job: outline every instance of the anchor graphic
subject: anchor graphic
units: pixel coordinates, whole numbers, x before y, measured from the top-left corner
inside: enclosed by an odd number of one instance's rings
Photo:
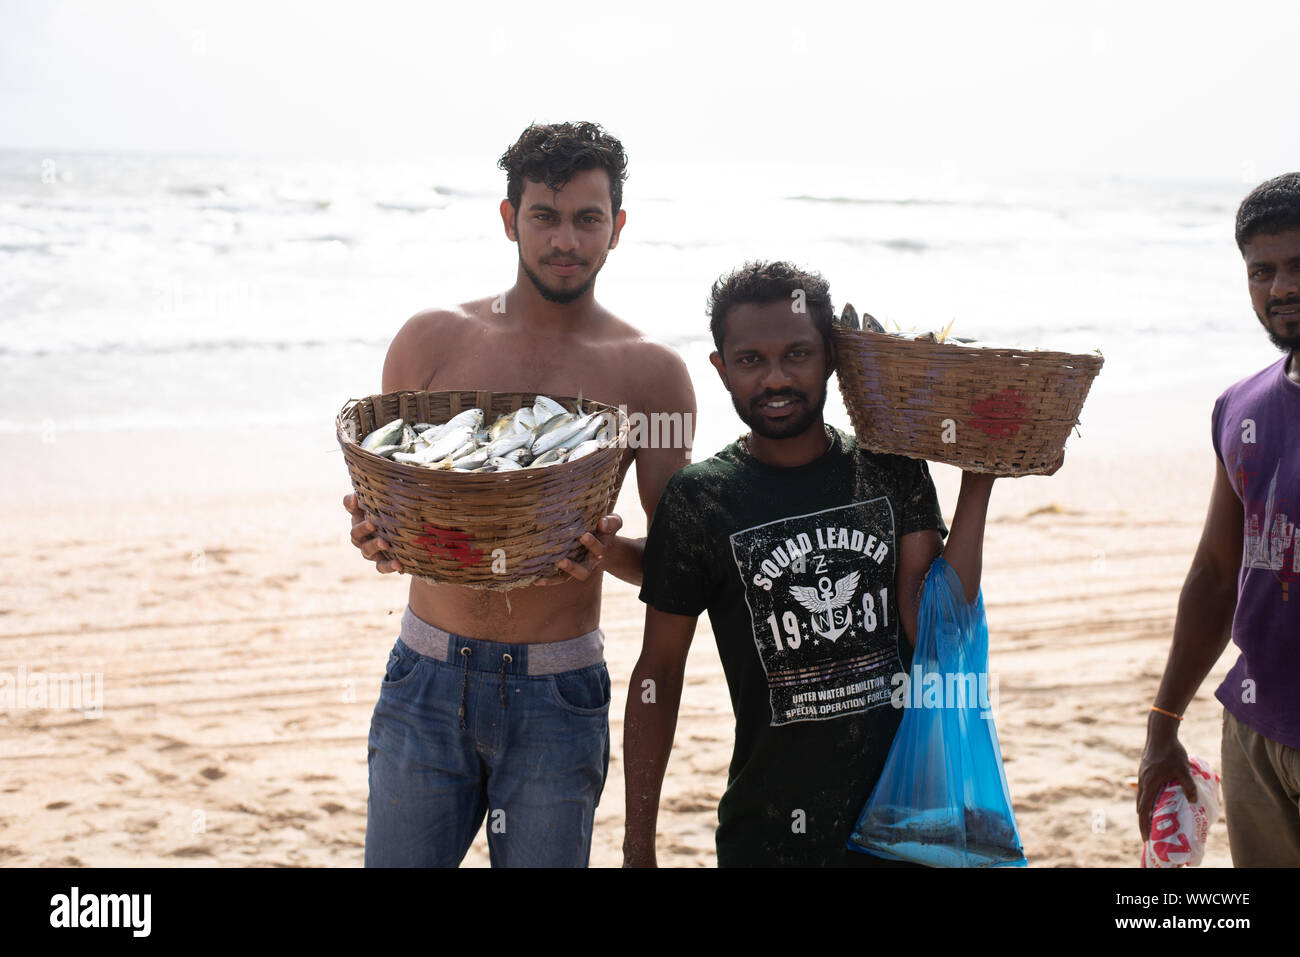
[[[810,623],[814,633],[834,643],[851,625],[852,613],[847,607],[853,596],[859,580],[859,573],[855,571],[838,580],[832,590],[831,579],[824,576],[819,579],[817,588],[802,586],[790,586],[790,593],[805,609],[812,613]],[[839,621],[839,610],[843,610],[843,620]]]

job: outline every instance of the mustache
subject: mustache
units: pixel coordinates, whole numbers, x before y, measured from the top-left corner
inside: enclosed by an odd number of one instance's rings
[[[765,401],[785,398],[789,398],[807,401],[807,396],[805,393],[791,389],[775,391],[768,390],[756,397],[752,400],[751,405],[755,405]]]
[[[1266,310],[1272,311],[1275,308],[1285,306],[1300,305],[1300,295],[1294,295],[1286,298],[1285,300],[1281,299],[1270,299],[1266,304]]]

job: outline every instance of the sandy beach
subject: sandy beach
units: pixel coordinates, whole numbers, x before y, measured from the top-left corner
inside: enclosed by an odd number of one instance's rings
[[[277,457],[249,454],[261,437],[250,433],[130,433],[5,436],[3,457],[9,473],[32,476],[8,491],[1,510],[18,546],[6,554],[0,587],[0,672],[101,674],[100,717],[65,708],[28,707],[0,713],[0,864],[11,866],[360,866],[364,857],[367,729],[384,663],[405,604],[407,581],[375,573],[346,542],[345,470],[327,432],[290,442]],[[1140,849],[1128,778],[1136,773],[1149,704],[1167,652],[1179,589],[1198,537],[1214,465],[1208,450],[1072,454],[1057,477],[998,481],[986,541],[985,580],[999,736],[1024,846],[1032,866],[1136,866]],[[691,653],[676,742],[664,787],[658,848],[662,866],[712,866],[717,801],[725,785],[734,721],[707,618],[702,619]],[[611,774],[598,810],[592,864],[619,866],[624,811],[621,736],[628,677],[639,652],[643,614],[634,587],[607,579],[602,617],[613,689]],[[1227,653],[1190,708],[1181,740],[1217,766],[1220,710],[1211,692],[1235,656]],[[941,465],[933,470],[946,515],[951,515],[960,473]],[[1222,820],[1212,832],[1206,864],[1229,865]],[[620,508],[633,531],[645,524],[628,484]],[[481,833],[465,865],[486,866],[487,848]]]

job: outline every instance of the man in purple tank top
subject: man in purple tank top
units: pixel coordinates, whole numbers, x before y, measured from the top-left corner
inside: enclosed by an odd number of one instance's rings
[[[1241,653],[1215,695],[1223,705],[1222,784],[1233,866],[1300,866],[1300,360],[1300,173],[1289,173],[1261,184],[1240,204],[1235,235],[1245,262],[1252,305],[1269,338],[1285,354],[1281,360],[1231,386],[1216,402],[1212,418],[1212,439],[1218,463],[1209,511],[1196,555],[1181,594],[1169,658],[1150,714],[1139,774],[1138,815],[1144,841],[1148,835],[1153,802],[1164,783],[1178,780],[1190,797],[1196,794],[1185,751],[1176,738],[1183,711],[1231,638]]]

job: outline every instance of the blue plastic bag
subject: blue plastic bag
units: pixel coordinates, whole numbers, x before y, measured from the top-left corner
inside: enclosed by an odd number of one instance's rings
[[[1012,808],[988,694],[988,633],[981,591],[973,604],[968,604],[958,575],[941,556],[932,565],[922,591],[912,671],[894,691],[894,701],[907,708],[876,786],[863,810],[847,845],[851,850],[938,867],[1025,866],[1026,862]]]

